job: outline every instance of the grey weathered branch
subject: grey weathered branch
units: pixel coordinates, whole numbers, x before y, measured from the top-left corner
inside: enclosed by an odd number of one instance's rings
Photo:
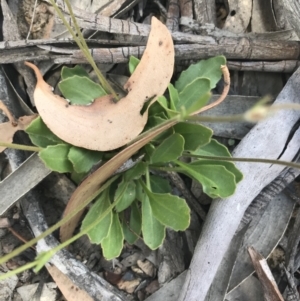
[[[203,42],[205,39],[211,42],[204,44],[183,44],[175,45],[175,56],[177,61],[191,59],[199,60],[218,55],[225,55],[227,59],[260,60],[298,60],[300,51],[299,47],[300,43],[296,41],[275,41],[253,40],[249,38],[224,38],[214,39],[211,37],[201,37]],[[78,63],[84,63],[86,60],[80,50],[44,45],[44,41],[40,45],[40,49],[28,43],[23,48],[24,41],[17,43],[8,41],[0,44],[0,64],[4,64],[18,62],[26,60],[52,60],[56,63],[67,63],[71,64]],[[140,58],[145,48],[142,46],[135,46],[131,47],[101,48],[91,48],[92,54],[96,62],[103,63],[123,63],[128,61],[130,54]],[[74,43],[69,40],[64,40],[65,43]],[[50,43],[56,43],[52,39]]]
[[[284,168],[283,166],[266,164],[259,164],[243,163],[241,162],[236,165],[244,173],[244,178],[242,182],[238,184],[237,189],[234,195],[226,199],[220,199],[214,200],[208,214],[192,260],[182,292],[178,300],[183,301],[203,301],[205,298],[219,266],[237,229],[246,209],[254,198],[258,195],[260,191],[277,177]],[[239,157],[270,158],[292,161],[299,151],[300,139],[300,130],[298,129],[290,139],[289,134],[300,117],[300,111],[281,111],[276,115],[266,120],[259,122],[240,143],[234,152],[234,156]],[[276,103],[298,103],[300,90],[299,86],[300,74],[299,68],[290,79],[285,87],[277,98]],[[201,279],[201,285],[199,285],[199,279]]]

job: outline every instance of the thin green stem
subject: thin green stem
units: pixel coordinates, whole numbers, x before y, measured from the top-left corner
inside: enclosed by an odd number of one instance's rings
[[[292,162],[280,160],[265,159],[255,158],[244,158],[230,157],[212,156],[208,156],[196,155],[187,153],[182,155],[185,157],[188,157],[204,159],[220,161],[225,161],[242,162],[261,163],[271,164],[282,165],[294,168],[300,169],[300,164]]]
[[[31,262],[18,268],[8,272],[1,275],[0,276],[0,281],[8,278],[17,274],[25,271],[26,270],[33,268],[35,265],[36,267],[37,261],[33,261],[35,262]]]
[[[116,93],[108,82],[102,74],[98,68],[89,50],[84,38],[76,21],[76,19],[73,12],[69,2],[68,0],[64,1],[67,5],[69,10],[70,16],[73,22],[79,38],[78,38],[73,30],[65,18],[63,14],[57,5],[54,0],[50,0],[50,1],[57,13],[72,36],[74,40],[85,56],[89,63],[93,68],[100,82],[104,89],[108,94],[112,94],[115,99],[117,100],[119,99]]]
[[[209,122],[215,122],[213,123],[220,122],[227,122],[240,121],[244,121],[245,119],[245,118],[244,114],[235,114],[237,115],[219,116],[204,116],[200,115],[190,116],[186,117],[186,120],[188,121],[192,121]]]
[[[16,256],[38,242],[39,240],[44,238],[49,235],[57,229],[62,225],[68,221],[74,216],[88,205],[92,200],[109,186],[120,176],[118,174],[110,179],[100,188],[93,194],[89,197],[75,210],[62,219],[54,225],[38,236],[25,244],[14,250],[10,253],[0,258],[0,264],[1,264],[7,261]]]
[[[35,146],[30,146],[18,144],[13,143],[1,142],[0,140],[0,146],[2,147],[6,147],[8,148],[21,150],[28,151],[38,152],[42,150],[43,149]]]
[[[88,232],[97,226],[113,209],[119,201],[122,198],[118,198],[95,220],[91,224],[80,230],[80,232],[61,244],[51,250],[52,253],[53,251],[53,255],[57,252],[61,250],[69,245],[81,237],[86,234],[88,234]]]
[[[152,191],[151,186],[150,178],[150,174],[148,165],[147,165],[145,174],[146,180],[146,185],[148,189],[148,190]]]

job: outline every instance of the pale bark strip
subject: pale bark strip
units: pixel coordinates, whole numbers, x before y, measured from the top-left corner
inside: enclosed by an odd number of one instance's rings
[[[194,6],[195,16],[196,20],[202,23],[210,23],[215,24],[216,22],[216,8],[215,1],[209,0],[194,0]]]
[[[191,0],[187,1],[188,0],[179,0],[180,10],[181,19],[183,17],[185,17],[189,19],[193,19],[193,4]],[[192,33],[192,29],[186,26],[182,25],[181,27],[181,31],[187,33]]]
[[[249,26],[252,15],[252,4],[253,0],[242,0],[244,1],[236,0],[228,0],[229,8],[229,12],[227,17],[223,28],[229,31],[236,33],[242,33],[247,31],[248,26]]]
[[[283,0],[281,4],[283,5],[286,19],[295,31],[297,34],[300,39],[300,25],[299,21],[300,15],[300,2],[297,0]]]
[[[291,73],[297,70],[297,69],[300,65],[300,61],[298,60],[286,60],[284,61],[269,61],[271,62],[265,61],[253,61],[249,62],[239,61],[228,61],[227,65],[230,70],[247,71],[273,72],[284,73]]]
[[[181,301],[203,301],[216,274],[218,268],[223,258],[243,216],[245,211],[253,199],[258,195],[261,190],[277,177],[284,167],[277,165],[245,163],[240,162],[235,165],[243,172],[244,178],[242,182],[238,184],[235,194],[227,199],[218,199],[213,202],[209,212],[200,237],[188,272],[186,281],[179,299]],[[297,130],[290,141],[288,141],[289,134],[293,126],[300,118],[300,111],[282,111],[271,118],[259,122],[240,143],[234,152],[234,157],[271,158],[292,161],[299,150],[300,140],[300,129]],[[285,87],[279,95],[276,101],[277,104],[291,103],[295,103],[299,102],[300,87],[299,88],[300,72],[299,68],[290,79]]]
[[[179,29],[179,17],[180,13],[179,8],[179,4],[178,0],[169,0],[169,3],[167,17],[166,25],[168,29],[172,32],[178,31]]]

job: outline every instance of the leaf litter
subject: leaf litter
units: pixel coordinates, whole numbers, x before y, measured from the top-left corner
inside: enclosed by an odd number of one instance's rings
[[[153,16],[151,29],[147,45],[141,60],[135,71],[128,80],[124,87],[128,94],[117,102],[114,102],[112,95],[106,95],[96,99],[89,106],[71,105],[63,98],[57,95],[53,94],[52,89],[43,79],[40,71],[34,64],[27,62],[24,63],[35,71],[37,79],[37,84],[34,94],[35,103],[38,111],[42,119],[52,132],[64,141],[76,146],[99,151],[106,151],[116,149],[129,143],[142,132],[147,121],[148,117],[148,110],[151,104],[158,99],[157,97],[163,95],[168,85],[173,74],[174,62],[174,48],[172,38],[167,28]],[[145,111],[141,113],[145,103],[149,101]]]

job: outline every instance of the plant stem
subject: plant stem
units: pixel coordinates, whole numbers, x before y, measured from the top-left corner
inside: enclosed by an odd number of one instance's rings
[[[108,94],[112,94],[115,99],[119,101],[119,99],[116,93],[108,82],[102,74],[98,68],[90,52],[83,36],[78,25],[70,4],[68,0],[65,0],[65,4],[66,3],[69,10],[70,16],[73,22],[77,32],[79,39],[65,18],[63,14],[57,5],[54,0],[50,0],[50,1],[57,13],[72,36],[74,40],[82,51],[89,63],[93,68],[95,72],[98,77],[99,81],[104,89]]]
[[[300,169],[300,164],[292,162],[280,160],[265,159],[255,158],[243,158],[214,156],[206,156],[190,154],[186,153],[188,154],[183,154],[184,157],[190,157],[204,159],[220,161],[225,161],[242,162],[261,163],[271,164],[282,165],[294,168]]]
[[[34,267],[35,265],[36,267],[37,261],[33,261],[35,262],[31,262],[22,266],[18,268],[8,272],[1,275],[0,276],[0,281],[8,278],[12,276],[17,275],[17,274],[25,271],[26,270],[28,270]]]
[[[199,115],[201,116],[196,115],[194,116],[190,116],[186,117],[186,120],[189,121],[209,122],[215,122],[213,123],[222,122],[227,122],[240,121],[244,121],[245,119],[245,118],[244,114],[235,114],[237,115],[219,116],[205,116]]]
[[[38,152],[42,150],[43,149],[35,146],[30,146],[18,144],[3,142],[0,141],[0,146],[2,147],[6,147],[8,148],[21,150],[28,151]]]
[[[28,248],[37,243],[39,240],[44,238],[49,235],[56,230],[62,225],[68,221],[74,216],[88,205],[92,200],[109,186],[117,179],[119,175],[115,176],[110,179],[93,194],[89,197],[77,208],[72,212],[58,222],[57,223],[35,238],[31,240],[25,244],[15,249],[10,253],[0,258],[0,264],[1,264],[20,254],[20,253],[24,251]]]
[[[151,187],[150,178],[149,168],[147,164],[145,175],[146,179],[146,185],[148,189],[148,190],[152,191]]]

